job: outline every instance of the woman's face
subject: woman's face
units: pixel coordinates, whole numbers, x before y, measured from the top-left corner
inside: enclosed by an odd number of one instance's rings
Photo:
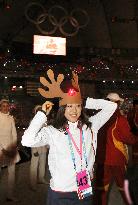
[[[67,120],[71,122],[76,122],[79,118],[81,114],[82,108],[81,104],[67,104],[66,108],[65,109],[65,113],[64,114]]]
[[[9,103],[5,102],[4,101],[1,105],[0,110],[2,113],[7,114],[9,111]]]

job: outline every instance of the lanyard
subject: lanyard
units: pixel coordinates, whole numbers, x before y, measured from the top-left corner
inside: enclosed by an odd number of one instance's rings
[[[73,138],[73,137],[68,128],[66,128],[66,130],[68,133],[68,134],[72,141],[76,150],[78,153],[82,161],[82,129],[80,129],[80,150],[78,147],[74,139]]]
[[[79,149],[74,140],[73,137],[68,128],[66,128],[66,130],[68,134],[68,139],[71,153],[72,159],[74,166],[75,171],[77,172],[75,160],[75,157],[72,144],[72,141],[81,159],[81,171],[82,169],[82,153],[84,153],[84,158],[86,163],[86,167],[87,169],[88,165],[86,154],[86,148],[85,146],[83,132],[81,128],[80,131],[80,149]]]

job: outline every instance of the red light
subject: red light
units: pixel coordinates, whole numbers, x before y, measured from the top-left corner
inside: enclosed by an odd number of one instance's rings
[[[77,92],[73,89],[69,89],[68,94],[70,96],[74,96],[76,93]]]
[[[12,86],[11,90],[14,91],[16,91],[16,86],[14,86],[16,85]]]

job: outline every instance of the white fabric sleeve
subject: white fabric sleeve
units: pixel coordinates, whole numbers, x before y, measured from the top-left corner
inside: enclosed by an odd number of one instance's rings
[[[36,115],[34,117],[29,126],[25,131],[23,137],[22,135],[22,139],[21,142],[23,146],[32,147],[38,147],[43,146],[47,144],[49,144],[49,133],[46,128],[47,127],[43,127],[42,129],[43,124],[47,121],[47,117],[46,116],[43,112],[39,111],[38,111]]]
[[[89,118],[89,122],[90,120],[95,128],[98,130],[104,125],[113,114],[115,111],[117,107],[117,104],[113,102],[101,99],[99,99],[87,98],[86,103],[85,109],[86,108],[91,109],[102,110],[100,111],[95,115]]]

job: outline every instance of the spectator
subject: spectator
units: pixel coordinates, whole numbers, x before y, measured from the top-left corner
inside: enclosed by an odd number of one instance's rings
[[[1,167],[4,166],[8,166],[8,182],[7,197],[7,201],[17,201],[17,199],[14,195],[15,176],[15,165],[18,161],[19,163],[20,158],[19,154],[17,150],[17,134],[14,119],[9,113],[10,105],[9,106],[9,101],[5,99],[2,99],[0,102],[0,163]]]
[[[109,120],[100,130],[98,134],[97,146],[96,159],[96,181],[95,200],[95,204],[98,205],[106,205],[107,203],[107,198],[109,187],[113,180],[115,181],[120,192],[123,198],[125,203],[127,204],[126,198],[124,194],[123,183],[124,185],[124,179],[126,168],[126,166],[128,162],[128,153],[127,144],[132,144],[136,143],[137,139],[132,133],[126,117],[121,113],[124,113],[122,109],[123,106],[119,106],[124,100],[116,93],[110,93],[107,95],[107,99],[118,104],[118,108],[111,118]],[[121,107],[121,111],[120,113],[120,109]]]
[[[39,183],[44,184],[48,184],[48,183],[45,178],[46,172],[46,159],[48,148],[49,147],[43,146],[41,147],[32,147],[31,150],[32,155],[31,159],[30,170],[30,182],[31,188],[34,192],[36,189],[36,184]],[[34,114],[38,113],[36,112],[42,109],[41,105],[36,105],[34,109]]]

